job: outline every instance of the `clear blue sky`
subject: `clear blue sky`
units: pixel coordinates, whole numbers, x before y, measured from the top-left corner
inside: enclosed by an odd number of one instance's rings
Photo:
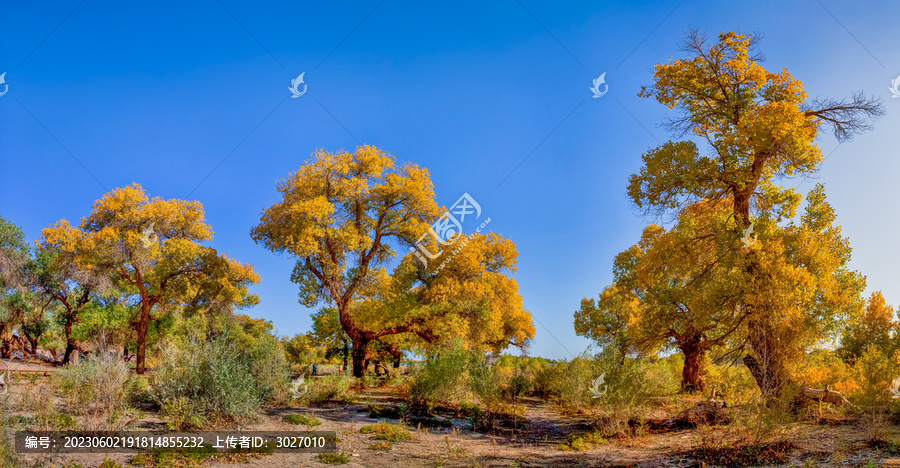
[[[450,205],[464,192],[471,193],[492,220],[489,227],[517,242],[520,256],[517,277],[526,308],[534,314],[537,331],[530,353],[559,359],[581,352],[590,342],[574,335],[571,318],[582,297],[595,297],[610,280],[612,256],[637,241],[647,220],[635,212],[624,195],[628,175],[638,170],[642,153],[668,138],[658,126],[665,110],[653,101],[636,97],[641,85],[651,84],[652,65],[680,55],[677,45],[684,30],[763,32],[767,68],[786,68],[805,83],[810,96],[842,97],[857,89],[883,97],[887,113],[873,131],[839,147],[830,136],[819,141],[828,157],[818,175],[854,248],[853,266],[868,277],[869,290],[881,289],[890,303],[900,304],[895,188],[899,172],[900,99],[891,99],[888,87],[900,71],[896,2],[702,2],[693,0],[642,2],[400,2],[239,2],[235,1],[150,2],[78,1],[4,3],[0,19],[0,73],[6,72],[7,95],[0,97],[0,214],[23,227],[31,240],[57,219],[79,220],[108,189],[139,182],[151,196],[200,200],[216,235],[209,245],[258,269],[263,282],[253,289],[262,302],[248,313],[272,320],[282,335],[307,331],[310,313],[296,303],[296,287],[289,280],[293,260],[267,252],[248,237],[262,209],[276,202],[275,181],[295,170],[317,148],[337,150],[366,142],[430,169],[439,204]],[[591,98],[590,81],[605,71],[609,92],[599,99]],[[303,71],[308,93],[293,100],[287,87]],[[788,181],[807,190],[813,181]]]

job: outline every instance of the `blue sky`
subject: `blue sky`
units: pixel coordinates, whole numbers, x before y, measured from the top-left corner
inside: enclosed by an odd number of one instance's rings
[[[809,96],[842,97],[857,89],[883,98],[887,113],[873,131],[841,146],[824,134],[819,143],[827,157],[815,179],[786,181],[804,190],[821,181],[854,248],[853,266],[867,276],[870,290],[882,289],[889,302],[900,305],[895,185],[900,169],[900,99],[890,99],[889,84],[900,72],[900,46],[896,39],[896,4],[886,1],[848,4],[831,0],[795,2],[557,2],[515,1],[446,3],[385,1],[328,3],[207,1],[138,3],[88,0],[80,1],[4,3],[0,24],[0,73],[6,72],[7,95],[0,97],[0,214],[23,227],[30,240],[60,217],[75,221],[89,213],[92,203],[110,189],[139,182],[151,196],[200,200],[216,235],[209,245],[258,269],[263,282],[253,289],[262,302],[247,313],[272,320],[282,335],[307,331],[310,312],[296,303],[296,287],[289,280],[293,259],[268,252],[248,237],[262,209],[278,201],[275,181],[295,170],[315,149],[338,150],[367,142],[430,170],[439,204],[448,205],[468,191],[491,218],[490,229],[511,238],[519,246],[518,279],[526,308],[533,313],[537,334],[529,353],[554,358],[572,357],[591,343],[573,334],[572,317],[582,297],[595,297],[610,280],[613,255],[637,241],[644,225],[653,222],[634,211],[624,193],[628,176],[640,168],[640,154],[669,138],[658,125],[666,110],[653,101],[636,97],[641,85],[651,85],[653,64],[681,56],[677,44],[686,30],[761,32],[769,70],[785,68],[805,83]],[[308,93],[293,100],[287,87],[303,71]],[[592,99],[591,81],[605,71],[608,94]]]

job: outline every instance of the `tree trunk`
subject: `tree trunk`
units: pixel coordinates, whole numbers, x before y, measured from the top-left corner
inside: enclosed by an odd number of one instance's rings
[[[691,327],[683,333],[676,336],[677,344],[685,359],[684,365],[682,370],[681,393],[691,393],[705,390],[705,381],[703,378],[703,360],[707,346],[703,340],[703,335],[696,329]]]
[[[74,316],[70,314],[67,318],[65,324],[64,329],[66,340],[66,346],[64,356],[61,364],[65,365],[69,363],[73,352],[75,349],[75,342],[72,336],[72,328],[74,320]]]
[[[743,362],[751,373],[768,405],[773,404],[782,393],[786,385],[791,381],[786,372],[782,363],[777,360],[771,358],[760,361],[754,356],[748,354],[743,357]]]
[[[141,309],[139,321],[137,325],[137,348],[136,373],[141,374],[145,373],[146,344],[146,340],[150,317],[149,305],[144,300],[141,305]]]
[[[367,342],[362,337],[358,337],[353,340],[352,347],[353,376],[359,378],[364,377],[366,366],[366,360]]]
[[[703,355],[703,351],[698,349],[694,349],[689,352],[685,352],[685,361],[682,372],[681,393],[692,393],[696,391],[701,391],[705,390],[705,380],[702,376],[703,370],[702,363]]]
[[[350,351],[348,343],[345,339],[343,342],[343,368],[345,372],[348,370],[349,366],[348,367],[349,359],[349,353]]]

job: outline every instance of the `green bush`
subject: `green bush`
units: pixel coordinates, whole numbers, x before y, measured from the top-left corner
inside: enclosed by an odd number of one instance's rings
[[[162,406],[165,413],[172,413],[176,419],[170,423],[177,426],[185,421],[193,425],[194,421],[212,425],[249,422],[256,419],[261,405],[271,388],[257,380],[254,370],[255,365],[252,354],[238,348],[225,333],[209,341],[191,340],[169,349],[158,366],[152,392],[155,400]],[[181,412],[191,410],[198,417],[195,421],[185,418]]]
[[[13,444],[10,443],[8,439],[7,429],[5,425],[0,425],[0,468],[12,468],[21,466],[21,462]]]
[[[308,391],[298,400],[309,405],[317,405],[329,402],[350,403],[355,400],[356,395],[351,389],[351,380],[347,378],[341,377],[334,375],[329,375],[319,378],[307,380]]]
[[[54,380],[64,397],[69,408],[77,414],[90,415],[92,419],[101,418],[91,423],[87,429],[121,429],[125,414],[129,409],[126,398],[126,385],[129,378],[129,370],[125,361],[106,355],[102,355],[97,357],[64,367],[54,374]]]
[[[379,440],[385,440],[391,442],[400,442],[412,438],[412,434],[398,425],[391,424],[386,422],[380,422],[376,424],[363,426],[358,432],[362,434],[374,434],[371,438]]]
[[[161,414],[166,422],[168,429],[174,431],[180,431],[193,430],[202,428],[206,425],[206,421],[200,408],[188,399],[183,397],[176,397],[166,401],[162,408]]]
[[[317,426],[323,423],[316,417],[298,413],[299,414],[292,414],[284,416],[284,420],[289,423],[296,425]]]
[[[247,354],[251,365],[251,371],[256,380],[262,401],[268,402],[279,405],[286,405],[292,400],[288,382],[288,365],[285,358],[281,343],[274,335],[265,334],[260,336],[254,346],[250,347]]]
[[[134,376],[128,380],[125,389],[126,399],[129,404],[136,407],[145,404],[152,404],[156,403],[151,390],[150,379],[142,376]]]
[[[600,432],[594,431],[592,432],[569,434],[566,438],[565,442],[559,445],[558,449],[562,450],[581,451],[587,450],[593,448],[606,442],[606,441]]]
[[[504,381],[502,369],[498,366],[489,365],[483,357],[479,355],[472,355],[469,365],[469,385],[471,389],[480,402],[487,407],[488,411],[498,411],[504,402]]]
[[[449,402],[462,400],[468,392],[467,386],[468,374],[467,370],[470,359],[469,353],[461,344],[457,342],[440,349],[434,356],[414,371],[410,385],[409,396],[413,402],[419,404],[427,402]]]

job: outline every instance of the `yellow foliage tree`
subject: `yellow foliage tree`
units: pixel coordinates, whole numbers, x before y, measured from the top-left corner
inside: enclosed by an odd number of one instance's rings
[[[669,231],[654,224],[645,228],[641,241],[616,257],[613,284],[606,288],[595,308],[591,300],[576,313],[576,332],[595,338],[626,337],[629,344],[646,353],[675,348],[684,354],[682,390],[703,389],[703,355],[713,349],[721,349],[722,353],[740,351],[751,336],[749,326],[759,305],[776,303],[782,315],[771,319],[780,332],[778,339],[784,357],[794,356],[840,330],[840,323],[854,314],[859,305],[864,278],[847,268],[850,250],[847,240],[840,236],[840,227],[833,226],[834,212],[824,199],[824,187],[818,184],[808,195],[806,209],[799,223],[791,222],[783,226],[768,218],[757,219],[760,229],[748,240],[738,242],[734,235],[735,226],[727,201],[694,202],[679,213],[677,222]],[[756,278],[746,267],[755,259],[764,279]],[[797,207],[793,203],[787,210],[792,214]],[[773,298],[759,292],[773,293]]]
[[[471,350],[498,352],[509,346],[526,347],[528,340],[533,339],[535,331],[530,313],[524,309],[517,283],[511,276],[516,270],[516,247],[512,241],[495,233],[485,234],[473,233],[462,240],[451,258],[445,260],[441,269],[424,269],[413,254],[408,254],[389,277],[383,270],[372,284],[360,306],[360,316],[377,335],[386,336],[402,332],[418,337],[405,345],[426,349],[438,343],[445,343],[457,338],[463,340]]]
[[[291,279],[300,286],[300,303],[312,307],[322,302],[330,302],[337,308],[341,325],[352,341],[353,376],[363,376],[367,343],[376,338],[355,316],[352,306],[361,286],[371,280],[373,269],[394,257],[390,241],[414,243],[438,212],[428,171],[413,164],[397,165],[392,155],[373,146],[361,145],[353,152],[328,153],[319,149],[313,158],[277,185],[283,200],[263,211],[259,224],[251,232],[252,238],[272,251],[288,253],[298,258]]]
[[[841,339],[841,344],[838,351],[842,358],[852,365],[864,352],[869,347],[877,348],[885,355],[890,355],[897,347],[895,340],[900,336],[900,327],[894,320],[894,308],[887,304],[881,292],[877,291],[872,293],[863,312],[844,329]]]
[[[255,304],[259,300],[248,292],[247,286],[260,282],[252,266],[233,261],[200,243],[212,238],[212,231],[205,221],[202,205],[195,201],[149,199],[139,184],[126,187],[115,189],[96,202],[90,215],[82,220],[80,227],[72,227],[67,220],[60,220],[53,226],[43,230],[42,246],[73,257],[79,269],[99,271],[113,279],[124,293],[133,297],[139,309],[135,321],[137,353],[136,369],[139,374],[145,371],[147,330],[154,317],[154,308],[205,304],[217,310],[224,304],[229,308]]]
[[[809,102],[801,82],[785,71],[771,72],[762,67],[759,56],[754,54],[754,37],[730,32],[722,33],[715,44],[708,44],[704,35],[691,31],[683,46],[692,56],[656,66],[653,87],[642,89],[641,96],[651,97],[678,114],[667,125],[679,137],[689,134],[709,147],[709,154],[701,154],[694,140],[669,141],[645,154],[640,172],[632,176],[628,188],[629,195],[638,208],[658,212],[680,209],[692,203],[708,200],[727,203],[738,230],[749,229],[754,222],[751,213],[762,219],[756,225],[764,241],[766,218],[784,217],[800,197],[795,191],[777,184],[778,178],[814,172],[823,158],[815,140],[821,127],[830,124],[837,139],[845,140],[868,128],[870,120],[884,113],[879,103],[857,93],[844,102],[827,99]],[[784,365],[789,352],[780,341],[787,331],[779,326],[789,317],[798,296],[784,293],[809,291],[807,278],[791,279],[788,273],[793,268],[784,264],[785,247],[773,242],[748,252],[743,269],[749,277],[747,290],[742,293],[740,308],[748,310],[748,352],[743,358],[762,389],[772,389],[776,395],[790,379]],[[785,273],[776,277],[793,285],[790,289],[768,276],[773,271]]]

